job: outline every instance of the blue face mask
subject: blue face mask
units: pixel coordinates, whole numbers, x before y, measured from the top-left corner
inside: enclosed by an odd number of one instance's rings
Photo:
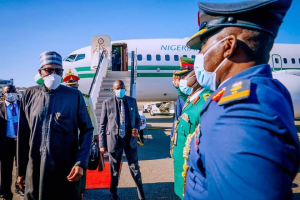
[[[119,90],[115,90],[115,94],[117,98],[123,98],[125,95],[125,89],[117,89]]]
[[[193,88],[188,86],[187,85],[187,81],[191,78],[195,76],[196,75],[194,75],[190,77],[186,80],[180,80],[179,84],[179,88],[181,91],[182,92],[187,95],[189,95],[193,92]]]
[[[212,46],[204,55],[202,54],[198,54],[195,59],[194,68],[196,78],[199,84],[203,87],[212,91],[214,91],[217,89],[216,82],[216,74],[217,72],[224,63],[225,62],[227,61],[227,58],[224,59],[215,70],[214,72],[209,72],[205,70],[205,64],[204,59],[207,54],[215,47],[223,41],[227,39],[227,37],[226,37]]]

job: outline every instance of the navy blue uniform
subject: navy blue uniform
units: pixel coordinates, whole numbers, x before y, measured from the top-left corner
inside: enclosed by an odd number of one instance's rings
[[[189,156],[189,168],[187,178],[185,200],[200,199],[210,199],[214,200],[225,199],[263,199],[292,199],[292,182],[298,170],[299,162],[299,141],[294,123],[294,116],[291,98],[286,88],[278,81],[273,79],[269,65],[259,65],[240,72],[221,85],[213,95],[206,102],[201,113],[201,133],[191,143],[191,152]],[[225,90],[223,96],[219,91]],[[218,94],[223,97],[217,99]]]

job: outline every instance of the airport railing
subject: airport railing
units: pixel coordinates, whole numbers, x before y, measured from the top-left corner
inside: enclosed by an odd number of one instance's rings
[[[105,51],[103,50],[101,54],[99,54],[99,59],[97,67],[94,78],[93,79],[91,86],[90,87],[89,94],[90,96],[93,89],[97,79],[101,66],[102,60],[103,62],[104,54]]]

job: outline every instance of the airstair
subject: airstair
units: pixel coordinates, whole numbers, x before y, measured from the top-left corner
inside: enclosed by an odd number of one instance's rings
[[[93,58],[94,62],[92,61],[91,68],[95,70],[95,75],[92,82],[89,92],[89,94],[93,104],[91,108],[95,110],[94,115],[97,119],[98,129],[100,125],[100,120],[103,101],[113,96],[114,96],[113,89],[113,83],[117,80],[121,80],[125,83],[126,89],[125,95],[135,97],[135,81],[136,73],[134,65],[134,52],[132,52],[132,56],[131,71],[113,71],[109,70],[111,63],[110,57],[108,51],[100,46],[96,48],[95,54]]]
[[[125,83],[126,89],[126,93],[124,93],[128,96],[130,96],[131,71],[107,71],[107,73],[105,77],[103,77],[103,80],[101,85],[99,94],[97,98],[97,102],[95,108],[95,113],[97,118],[98,126],[99,126],[103,101],[113,96],[114,96],[113,89],[112,91],[113,85],[113,83],[117,80],[121,80]]]

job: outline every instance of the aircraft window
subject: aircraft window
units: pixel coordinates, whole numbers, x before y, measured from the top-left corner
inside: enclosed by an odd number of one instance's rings
[[[283,58],[284,64],[287,64],[287,59],[285,58]]]
[[[142,55],[140,54],[137,55],[137,60],[140,61],[142,61]]]
[[[183,57],[187,57],[187,55],[183,55]]]
[[[78,54],[75,60],[76,61],[81,60],[85,58],[85,54]]]
[[[295,64],[295,59],[294,58],[290,59],[292,60],[292,64]]]
[[[177,61],[179,60],[179,56],[178,55],[174,55],[174,60]]]
[[[76,56],[76,54],[72,54],[74,55],[71,55],[64,61],[73,62]]]
[[[191,58],[195,59],[195,55],[192,55]]]
[[[279,63],[279,59],[277,58],[275,58],[275,63],[278,64]]]
[[[161,60],[161,55],[156,55],[156,60],[159,61]]]
[[[170,56],[169,55],[165,55],[165,59],[166,61],[170,61]]]
[[[147,56],[147,61],[151,61],[152,59],[152,57],[149,53]]]

